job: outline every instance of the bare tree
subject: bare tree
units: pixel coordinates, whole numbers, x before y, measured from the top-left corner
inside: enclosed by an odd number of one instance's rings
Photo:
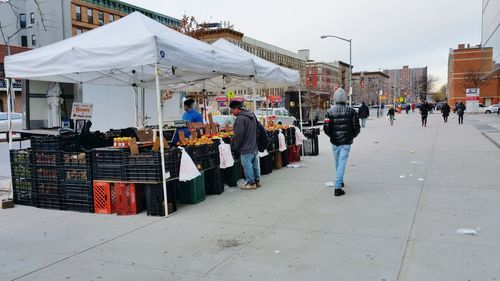
[[[208,29],[208,24],[204,23],[198,23],[194,16],[188,16],[184,14],[181,20],[181,23],[179,27],[175,28],[178,31],[185,34],[195,38],[199,39],[202,33]]]
[[[461,85],[465,88],[479,88],[484,87],[489,85],[491,81],[487,78],[483,78],[483,72],[473,69],[469,69],[469,70],[465,72],[462,76]]]

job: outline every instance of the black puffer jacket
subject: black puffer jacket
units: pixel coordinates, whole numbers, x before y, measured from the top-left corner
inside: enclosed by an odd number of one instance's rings
[[[344,104],[337,104],[327,112],[324,126],[324,130],[326,134],[330,137],[330,142],[335,145],[349,145],[353,143],[353,139],[358,136],[360,132],[360,128],[359,119],[357,113],[353,108],[349,107]]]

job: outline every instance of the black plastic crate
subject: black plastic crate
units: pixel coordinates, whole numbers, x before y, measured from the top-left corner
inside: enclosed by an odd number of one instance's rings
[[[28,179],[12,178],[14,202],[16,204],[22,205],[33,206],[34,202],[33,193],[33,181],[32,179]]]
[[[179,177],[180,167],[182,152],[180,149],[176,148],[171,148],[170,150],[166,151],[165,152],[165,169],[170,173],[170,177],[173,178],[177,178]]]
[[[301,150],[301,155],[311,156],[315,156],[319,155],[319,141],[318,136],[313,136],[315,137],[309,137],[305,140],[303,142],[304,151],[302,152]]]
[[[32,177],[32,166],[29,164],[11,164],[11,175],[12,179],[31,179]]]
[[[64,206],[63,205],[64,210],[89,213],[94,213],[94,209],[93,198],[92,196],[84,196],[80,197],[68,196],[64,196],[63,202]]]
[[[77,135],[64,135],[60,136],[55,136],[33,137],[31,139],[31,147],[33,150],[50,151],[57,151],[61,150],[66,151],[77,151],[79,147],[79,139]]]
[[[64,206],[63,205],[63,196],[60,184],[58,182],[40,181],[37,180],[33,190],[34,205],[40,208],[55,209],[62,210]]]
[[[34,179],[38,181],[53,182],[59,182],[61,175],[60,171],[57,167],[43,166],[35,166],[34,165],[33,170]]]
[[[62,195],[63,193],[65,197],[74,198],[89,197],[93,197],[93,187],[92,182],[87,182],[89,183],[79,184],[74,184],[62,183],[61,185],[61,189]]]
[[[146,200],[147,216],[165,216],[164,207],[164,203],[163,184],[146,184],[145,187]],[[173,204],[173,211],[175,212],[177,209],[175,198],[176,196],[175,192],[179,185],[179,180],[168,180],[167,183],[167,195],[168,199],[167,202]]]
[[[92,171],[92,175],[94,180],[112,180],[121,181],[125,179],[123,165],[119,164],[104,164],[96,162],[94,162]]]
[[[224,182],[222,178],[220,169],[218,166],[217,168],[213,168],[208,170],[205,170],[204,177],[205,175],[205,194],[208,195],[219,195],[223,193],[224,191]]]
[[[97,148],[99,149],[94,149],[92,153],[92,157],[93,163],[107,164],[114,165],[123,165],[125,161],[130,154],[129,152],[123,149],[105,148]]]
[[[91,166],[91,156],[90,152],[61,152],[60,160],[61,162],[61,166],[64,168],[86,168]]]
[[[261,175],[266,175],[272,173],[274,165],[274,158],[272,154],[269,154],[269,155],[262,157],[259,159],[260,165],[260,169]]]
[[[93,181],[91,169],[90,167],[82,168],[70,168],[64,167],[60,169],[60,178],[62,183],[65,184],[86,184]]]
[[[10,157],[11,165],[31,165],[32,163],[32,153],[31,149],[16,149],[18,150],[12,149],[14,150],[10,150]]]
[[[47,166],[54,167],[59,167],[60,163],[60,152],[58,151],[40,151],[34,150],[32,153],[32,157],[33,165],[36,166],[49,167]]]
[[[162,180],[161,167],[159,163],[155,165],[125,165],[124,168],[125,180],[130,181],[137,181],[141,182],[154,181],[158,181]]]

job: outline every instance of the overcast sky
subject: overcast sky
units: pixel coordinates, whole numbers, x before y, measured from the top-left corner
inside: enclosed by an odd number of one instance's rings
[[[385,68],[400,68],[404,65],[415,67],[428,66],[428,73],[437,76],[440,84],[446,83],[449,48],[456,48],[459,43],[480,44],[481,22],[481,0],[315,0],[299,1],[295,0],[283,1],[261,0],[246,1],[214,0],[209,1],[197,0],[127,0],[124,1],[180,19],[183,14],[195,17],[199,22],[208,21],[216,22],[230,21],[236,29],[251,37],[295,52],[300,49],[311,49],[311,59],[318,61],[349,60],[349,43],[334,39],[320,39],[321,34],[331,34],[347,38],[352,38],[354,71],[374,71]]]

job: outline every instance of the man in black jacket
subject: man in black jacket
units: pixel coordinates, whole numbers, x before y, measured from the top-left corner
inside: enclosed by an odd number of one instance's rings
[[[234,136],[232,144],[232,149],[239,152],[247,183],[242,189],[247,190],[255,189],[261,187],[260,180],[260,167],[258,151],[257,136],[257,121],[255,116],[252,112],[245,109],[240,101],[231,101],[229,106],[232,114],[237,117],[234,126]]]
[[[344,174],[351,146],[355,137],[357,137],[360,132],[360,126],[358,116],[354,109],[346,105],[347,95],[343,89],[340,88],[335,91],[334,100],[335,106],[327,112],[324,127],[325,132],[330,138],[330,142],[332,143],[336,166],[335,196],[340,196],[345,194],[343,189],[344,185]]]
[[[362,104],[359,108],[358,113],[359,118],[361,121],[361,127],[363,127],[364,128],[366,124],[366,120],[369,116],[369,110],[368,106],[366,106],[365,102],[362,102]]]

